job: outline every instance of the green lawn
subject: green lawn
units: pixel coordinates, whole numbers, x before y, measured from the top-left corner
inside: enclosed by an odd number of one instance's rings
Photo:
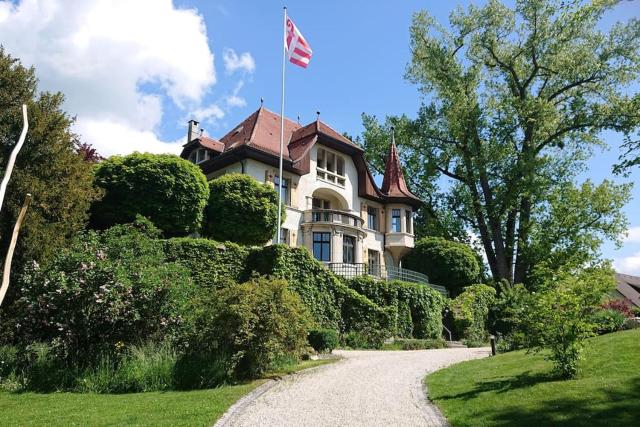
[[[257,380],[245,384],[219,387],[214,389],[179,392],[156,392],[125,394],[61,393],[16,393],[0,392],[0,423],[3,427],[14,426],[167,426],[211,426],[232,404],[266,380]],[[332,362],[334,360],[305,361],[293,367],[272,373],[268,376],[280,375]]]
[[[575,426],[625,426],[638,425],[640,418],[640,328],[597,337],[589,340],[577,379],[562,381],[550,375],[551,364],[543,359],[542,355],[527,354],[521,351],[504,354],[489,358],[461,363],[427,376],[426,381],[430,397],[441,409],[454,427],[467,426],[547,426],[552,425]]]

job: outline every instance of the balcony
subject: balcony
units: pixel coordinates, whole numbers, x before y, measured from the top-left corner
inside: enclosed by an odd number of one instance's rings
[[[332,209],[312,209],[304,212],[304,223],[320,223],[334,225],[342,225],[360,229],[363,225],[363,219],[357,215],[344,211]]]
[[[362,263],[357,264],[337,263],[328,263],[327,267],[337,275],[347,278],[352,278],[365,275],[371,276],[375,278],[388,281],[397,280],[416,283],[428,286],[436,290],[445,296],[448,296],[447,288],[429,283],[427,276],[421,273],[407,269],[390,266],[374,265],[370,265]]]

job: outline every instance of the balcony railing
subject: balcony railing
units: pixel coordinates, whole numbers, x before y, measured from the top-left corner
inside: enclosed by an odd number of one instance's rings
[[[305,222],[322,223],[334,223],[352,226],[354,227],[361,228],[363,224],[362,218],[354,214],[345,211],[330,209],[313,209],[305,211]]]
[[[328,263],[328,268],[336,274],[346,278],[350,278],[367,275],[384,280],[398,280],[422,284],[431,287],[446,296],[448,295],[446,288],[429,283],[428,278],[425,274],[410,270],[393,266],[371,265],[360,263],[355,264],[343,263]]]

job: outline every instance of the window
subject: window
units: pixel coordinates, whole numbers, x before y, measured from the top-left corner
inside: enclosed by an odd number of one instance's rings
[[[392,209],[392,214],[391,231],[394,232],[401,232],[401,210],[399,209]]]
[[[380,252],[373,250],[368,250],[368,273],[375,276],[380,276]]]
[[[288,245],[290,245],[290,230],[285,228],[280,228],[280,243]]]
[[[345,235],[343,237],[343,263],[347,263],[351,264],[355,263],[355,237],[351,236]]]
[[[313,252],[314,258],[320,261],[329,262],[331,257],[331,247],[330,243],[331,237],[331,233],[327,232],[313,232]]]
[[[207,158],[207,150],[203,149],[199,149],[192,151],[190,155],[189,156],[189,161],[190,161],[197,164],[203,162],[208,159]]]
[[[406,216],[406,232],[410,234],[412,234],[412,213],[410,210],[406,210],[405,212]]]
[[[367,208],[368,216],[368,228],[374,230],[378,230],[378,209],[374,207],[369,207]]]
[[[318,179],[330,182],[341,186],[345,186],[345,161],[343,157],[335,153],[318,147],[317,154],[317,175]]]
[[[282,194],[281,192],[282,202],[287,206],[291,206],[290,180],[286,178],[282,180]],[[274,184],[276,192],[279,190],[280,180],[278,176],[274,176]]]
[[[312,217],[312,222],[318,222],[323,221],[328,222],[332,221],[332,216],[330,212],[313,212]],[[313,209],[321,209],[330,210],[330,201],[316,198],[312,198],[312,205]]]

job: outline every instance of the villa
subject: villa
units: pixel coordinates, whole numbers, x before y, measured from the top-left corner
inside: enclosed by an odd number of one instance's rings
[[[376,185],[361,148],[320,120],[318,115],[318,119],[304,126],[285,117],[284,126],[285,138],[282,185],[282,199],[286,207],[286,218],[280,231],[281,241],[291,246],[306,246],[316,258],[342,274],[361,269],[371,274],[387,274],[400,271],[402,259],[414,246],[413,214],[422,202],[407,188],[395,144],[390,142],[382,186]],[[281,117],[262,106],[219,140],[204,135],[198,128],[198,122],[190,121],[187,141],[180,156],[200,166],[209,180],[227,173],[242,173],[278,188],[280,179],[278,175]]]

